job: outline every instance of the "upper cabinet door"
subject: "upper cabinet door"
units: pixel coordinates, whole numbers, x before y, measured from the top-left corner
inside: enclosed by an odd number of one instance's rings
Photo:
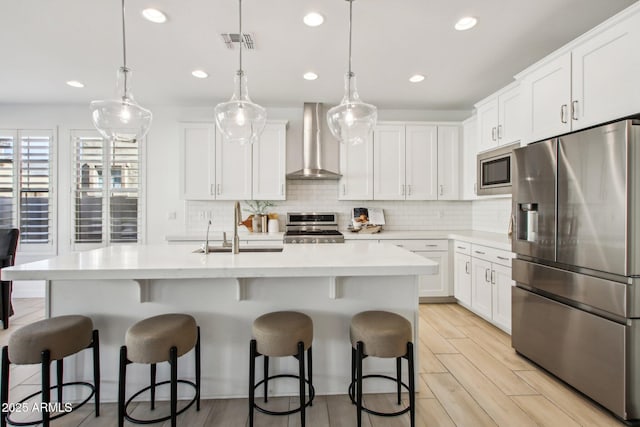
[[[497,134],[499,145],[504,145],[519,141],[522,137],[522,118],[523,108],[522,103],[521,90],[519,86],[516,86],[511,89],[501,94],[498,99],[498,103],[499,119],[498,123]]]
[[[356,145],[340,143],[340,172],[342,176],[339,182],[338,191],[338,200],[373,200],[373,138],[371,137],[366,142]]]
[[[221,200],[247,200],[252,198],[252,144],[247,144],[229,143],[224,139],[222,135],[218,132],[216,136],[218,139],[216,146],[216,199]]]
[[[640,71],[640,55],[637,50],[640,43],[640,14],[635,14],[624,21],[602,32],[581,44],[572,51],[572,120],[574,129],[583,128],[640,112],[640,86],[637,81]]]
[[[438,200],[458,200],[460,192],[459,169],[459,136],[460,130],[459,126],[438,126],[438,142],[437,157],[438,171],[437,175],[438,179]]]
[[[477,199],[476,190],[476,182],[477,176],[476,172],[477,164],[477,129],[477,119],[475,116],[463,122],[463,144],[461,145],[462,155],[460,169],[461,181],[461,200],[473,200]]]
[[[180,198],[187,200],[215,200],[215,139],[216,135],[215,124],[201,123],[183,123],[179,125],[180,139]]]
[[[498,97],[482,105],[477,108],[478,131],[477,148],[478,153],[496,147],[498,144]]]
[[[436,125],[406,125],[406,200],[437,200],[438,155],[438,134]]]
[[[253,158],[253,185],[252,190],[254,200],[285,200],[286,154],[286,123],[268,123],[258,142],[252,144]]]
[[[571,53],[567,53],[543,65],[524,77],[522,84],[525,118],[525,137],[528,142],[540,140],[571,131]]]
[[[374,139],[374,185],[373,194],[375,200],[404,200],[407,193],[407,187],[405,183],[405,125],[381,125],[376,127],[373,137]]]

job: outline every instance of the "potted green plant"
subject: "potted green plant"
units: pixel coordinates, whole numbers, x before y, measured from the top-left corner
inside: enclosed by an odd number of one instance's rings
[[[248,206],[244,210],[253,214],[252,224],[253,228],[253,232],[267,232],[266,226],[267,220],[268,209],[276,206],[272,201],[264,200],[246,200],[245,203]]]

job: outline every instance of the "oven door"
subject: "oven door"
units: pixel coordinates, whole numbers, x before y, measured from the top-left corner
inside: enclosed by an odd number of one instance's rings
[[[478,184],[477,195],[511,194],[512,188],[513,167],[512,156],[513,149],[519,146],[519,143],[478,154],[477,161],[477,180]]]

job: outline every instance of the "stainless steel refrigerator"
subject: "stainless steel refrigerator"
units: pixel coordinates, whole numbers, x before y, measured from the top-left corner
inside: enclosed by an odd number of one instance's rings
[[[515,150],[513,201],[514,224],[513,249],[517,256],[513,263],[513,278],[516,283],[512,295],[512,344],[516,351],[535,362],[625,420],[640,419],[640,119],[627,119],[533,144]]]

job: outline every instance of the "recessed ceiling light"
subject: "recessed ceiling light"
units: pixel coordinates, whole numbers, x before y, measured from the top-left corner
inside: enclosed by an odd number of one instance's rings
[[[78,81],[72,80],[66,82],[67,85],[76,88],[84,88],[84,84]]]
[[[410,82],[415,83],[422,82],[425,78],[423,75],[419,74],[414,74],[416,75],[412,75],[409,79]]]
[[[151,8],[147,8],[142,11],[142,14],[144,18],[151,22],[156,23],[163,23],[167,21],[167,17],[166,16],[162,11],[155,9]]]
[[[321,25],[324,21],[324,17],[320,14],[315,12],[311,12],[304,16],[303,20],[305,24],[309,26],[314,27]]]
[[[474,27],[477,23],[477,19],[473,17],[463,17],[456,23],[454,28],[459,31],[462,31],[470,29]]]
[[[197,70],[192,71],[192,75],[197,78],[203,79],[208,77],[208,73],[205,72],[205,71],[197,69]]]
[[[316,73],[312,72],[308,72],[303,75],[303,77],[304,79],[309,80],[315,80],[319,77],[318,76]]]

